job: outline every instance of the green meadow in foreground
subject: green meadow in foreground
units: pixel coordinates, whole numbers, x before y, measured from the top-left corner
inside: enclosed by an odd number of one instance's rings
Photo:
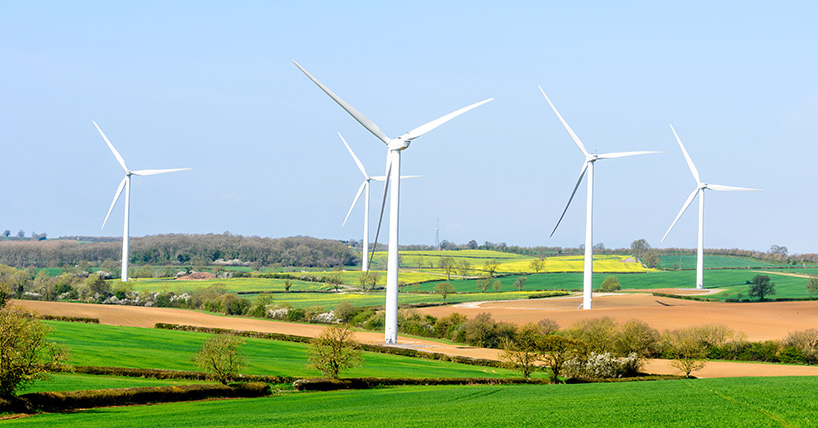
[[[209,334],[201,333],[78,323],[47,321],[55,329],[50,337],[64,343],[71,350],[72,364],[83,366],[103,366],[181,370],[198,370],[192,358]],[[518,377],[518,373],[509,370],[369,352],[362,354],[365,361],[361,367],[342,372],[342,377],[437,378],[462,377]],[[320,372],[307,368],[306,344],[272,340],[247,338],[242,350],[246,357],[247,367],[241,373],[262,375],[307,377],[320,377]],[[545,373],[539,372],[536,376],[545,377]]]
[[[63,414],[47,414],[3,422],[9,426],[54,427],[97,426],[111,427],[237,427],[241,426],[346,427],[472,427],[476,426],[509,427],[567,427],[810,427],[818,420],[818,401],[814,400],[814,392],[818,387],[818,377],[784,377],[778,378],[738,378],[562,385],[398,387],[382,389],[317,393],[291,393],[265,398],[210,401],[96,409]]]

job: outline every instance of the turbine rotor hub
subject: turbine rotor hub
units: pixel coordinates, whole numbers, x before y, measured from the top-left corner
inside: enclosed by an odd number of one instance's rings
[[[407,140],[403,140],[402,138],[397,138],[389,141],[387,145],[389,150],[397,150],[399,151],[404,150],[409,147],[411,141]]]

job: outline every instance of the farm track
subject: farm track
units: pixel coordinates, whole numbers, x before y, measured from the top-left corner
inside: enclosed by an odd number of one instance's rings
[[[523,301],[484,303],[476,308],[435,307],[420,309],[422,313],[440,316],[456,311],[472,317],[480,312],[490,312],[496,320],[517,323],[536,322],[544,318],[552,318],[565,328],[581,319],[608,316],[620,322],[639,318],[658,330],[682,328],[691,325],[722,324],[745,333],[750,340],[780,339],[791,331],[813,328],[818,322],[818,302],[780,302],[735,304],[698,302],[632,294],[595,295],[593,311],[576,310],[577,299],[547,299]],[[310,337],[316,337],[325,327],[321,325],[291,323],[251,318],[231,317],[180,309],[14,300],[13,304],[42,314],[97,318],[103,324],[151,328],[158,322],[241,330],[281,333]],[[694,373],[698,377],[779,376],[818,376],[818,367],[755,363],[709,362],[705,369]],[[498,359],[498,350],[446,344],[434,341],[399,336],[399,346],[446,354],[478,358]],[[676,374],[667,360],[651,360],[646,366],[647,372]],[[383,333],[356,332],[356,339],[363,343],[383,344]]]

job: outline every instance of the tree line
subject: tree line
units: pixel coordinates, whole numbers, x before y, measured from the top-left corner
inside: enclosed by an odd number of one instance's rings
[[[248,237],[225,233],[221,234],[166,234],[130,239],[130,263],[136,265],[209,265],[220,261],[226,264],[242,264],[257,268],[271,266],[327,267],[359,265],[361,256],[340,241],[298,236],[283,238],[263,238],[256,236]],[[84,262],[99,266],[106,262],[119,261],[121,257],[121,240],[92,242],[76,240],[48,240],[44,241],[0,241],[0,264],[21,268],[74,266]]]

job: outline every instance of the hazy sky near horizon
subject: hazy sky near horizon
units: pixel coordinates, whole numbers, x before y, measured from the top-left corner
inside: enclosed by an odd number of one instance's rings
[[[818,252],[814,160],[818,154],[818,28],[815,2],[557,2],[551,1],[459,2],[171,2],[5,1],[0,16],[0,180],[6,193],[0,206],[0,229],[46,232],[51,237],[74,235],[121,236],[124,203],[121,199],[104,230],[99,229],[123,172],[90,121],[96,121],[133,170],[192,167],[192,171],[132,179],[131,236],[167,233],[232,233],[273,237],[303,235],[336,239],[361,239],[363,211],[361,202],[343,229],[342,222],[362,178],[336,133],[341,132],[372,175],[383,175],[386,148],[293,66],[291,58],[393,137],[464,106],[491,97],[496,100],[467,113],[415,140],[402,156],[402,173],[424,176],[401,184],[401,244],[433,244],[436,216],[440,217],[440,238],[462,244],[472,239],[521,245],[576,246],[584,242],[585,184],[581,187],[558,232],[549,238],[577,178],[584,159],[536,87],[540,84],[589,150],[599,153],[654,149],[665,153],[596,163],[594,241],[616,249],[644,237],[653,247],[696,247],[697,203],[691,207],[663,244],[659,241],[696,184],[668,125],[674,125],[705,182],[759,188],[764,192],[707,192],[705,212],[705,247],[767,250],[771,244],[787,246],[791,252]],[[373,182],[371,233],[374,237],[382,186]]]

